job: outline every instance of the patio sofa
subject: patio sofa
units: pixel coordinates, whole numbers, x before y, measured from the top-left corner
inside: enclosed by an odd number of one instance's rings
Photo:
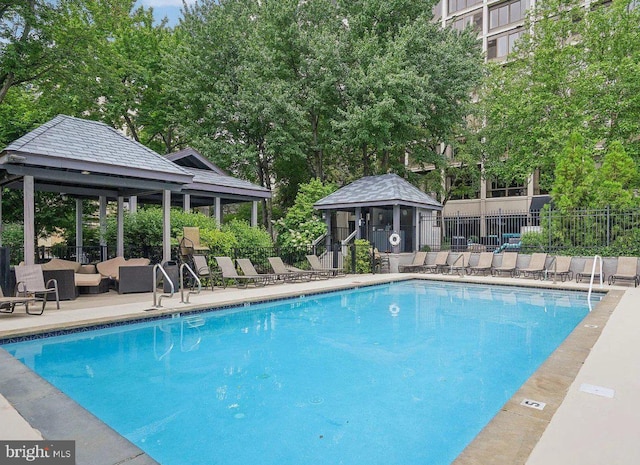
[[[114,286],[120,294],[142,292],[153,292],[153,265],[150,265],[150,260],[146,258],[133,258],[128,260],[123,257],[116,257],[96,264],[96,268],[100,275],[109,280]]]
[[[109,281],[98,273],[95,265],[86,265],[73,261],[55,258],[41,265],[45,280],[52,279],[57,279],[61,300],[67,300],[74,299],[79,294],[94,294],[108,292]]]

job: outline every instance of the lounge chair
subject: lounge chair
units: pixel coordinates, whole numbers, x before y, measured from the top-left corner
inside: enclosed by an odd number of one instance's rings
[[[572,256],[555,256],[555,263],[553,267],[546,270],[546,275],[549,276],[554,276],[552,275],[560,276],[562,282],[565,282],[566,279],[573,280],[573,271],[570,270],[572,260]]]
[[[313,271],[328,272],[332,276],[337,276],[345,274],[343,268],[338,268],[326,267],[322,265],[319,258],[315,255],[305,255]]]
[[[594,273],[594,281],[602,279],[603,283],[605,280],[605,275],[603,272],[602,277],[599,272],[600,270],[596,263],[595,271],[593,267],[594,259],[589,257],[585,262],[582,272],[576,273],[576,282],[581,282],[583,278],[590,279],[593,269]]]
[[[463,252],[458,255],[450,265],[447,265],[449,269],[448,268],[448,273],[451,274],[456,270],[460,276],[463,276],[468,266],[471,256],[471,252]]]
[[[521,274],[525,277],[530,277],[537,278],[541,277],[545,269],[547,257],[547,253],[533,253],[527,267],[517,269],[516,272],[519,276]]]
[[[190,255],[199,254],[201,255],[209,251],[209,248],[205,246],[200,243],[200,236],[199,227],[183,227],[183,236],[180,242],[181,255],[185,256]]]
[[[640,281],[640,277],[637,272],[638,264],[638,257],[618,257],[617,268],[615,273],[608,277],[608,285],[615,284],[616,280],[626,280],[633,281],[635,287],[637,287]]]
[[[247,287],[250,283],[255,285],[256,287],[263,286],[268,282],[264,276],[254,275],[250,276],[238,274],[232,259],[229,257],[214,257],[222,273],[222,280],[225,287],[228,281],[234,281],[237,287]]]
[[[493,252],[481,252],[479,258],[478,264],[471,266],[467,266],[466,270],[467,274],[471,274],[475,273],[477,274],[481,273],[485,274],[491,271],[493,262],[494,254]]]
[[[316,277],[326,277],[326,274],[323,275],[319,273],[311,271],[298,269],[290,265],[285,265],[285,264],[280,257],[269,257],[268,260],[274,272],[279,275],[285,277],[290,276],[292,280],[310,280]]]
[[[45,302],[46,302],[43,298],[43,304],[42,308],[40,312],[31,312],[29,309],[29,304],[36,302],[37,299],[33,297],[5,297],[2,291],[2,289],[0,286],[0,313],[13,313],[16,305],[25,305],[25,309],[27,314],[34,315],[40,315],[44,312]]]
[[[279,275],[274,273],[273,274],[263,273],[259,273],[255,268],[253,264],[250,259],[243,258],[245,259],[236,259],[237,264],[239,265],[241,270],[244,275],[249,276],[259,276],[264,277],[266,283],[277,283],[279,280]],[[285,282],[282,278],[280,282]]]
[[[437,253],[434,263],[430,264],[425,264],[423,267],[423,271],[427,272],[436,273],[442,271],[447,264],[449,253],[448,251],[441,251]]]
[[[418,272],[423,270],[427,256],[427,252],[421,251],[415,253],[412,264],[400,265],[398,267],[399,272]]]
[[[215,283],[215,278],[214,274],[209,265],[206,256],[197,254],[192,256],[192,260],[194,267],[193,271],[199,279],[207,281],[213,292]]]
[[[57,282],[55,279],[49,279],[45,285],[43,272],[40,265],[19,265],[15,267],[16,283],[16,296],[23,297],[32,297],[43,300],[43,312],[49,295],[54,295],[56,301],[57,309],[60,309],[60,303]]]
[[[511,277],[514,277],[516,273],[516,266],[518,254],[517,252],[507,252],[502,254],[502,262],[500,266],[492,266],[491,271],[492,276],[499,275],[503,273],[509,273]]]

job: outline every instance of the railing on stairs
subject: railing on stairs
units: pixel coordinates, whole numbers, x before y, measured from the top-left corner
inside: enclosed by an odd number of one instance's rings
[[[180,287],[181,303],[189,303],[189,296],[192,294],[199,294],[202,288],[201,281],[199,278],[187,263],[182,263],[179,269],[179,279]],[[186,269],[191,275],[194,278],[198,288],[197,292],[189,290],[185,301],[184,294],[184,269]]]
[[[165,297],[172,298],[175,292],[174,284],[170,277],[164,269],[161,264],[156,264],[153,269],[153,308],[159,308],[162,306],[161,303],[162,298]],[[157,297],[157,272],[158,270],[162,273],[166,282],[170,284],[170,288],[171,290],[170,294],[163,294]]]
[[[603,288],[603,262],[602,257],[598,255],[594,255],[593,265],[592,268],[588,293],[587,298],[590,312],[592,310],[591,299],[591,295],[593,287],[593,283],[596,269],[596,263],[600,262],[599,263],[600,267],[599,266],[600,287]]]

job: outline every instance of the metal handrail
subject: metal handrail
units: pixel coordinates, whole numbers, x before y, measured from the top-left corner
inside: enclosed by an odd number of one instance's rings
[[[199,294],[202,288],[201,284],[201,280],[199,278],[187,263],[182,263],[179,269],[179,279],[180,287],[181,303],[189,303],[189,294]],[[183,277],[184,275],[183,271],[185,267],[189,272],[195,279],[198,285],[198,291],[196,292],[188,291],[186,301],[184,298],[184,281]]]
[[[600,284],[600,288],[604,287],[603,286],[603,262],[602,257],[598,255],[594,255],[594,258],[592,268],[588,293],[587,298],[590,312],[592,310],[591,301],[590,299],[593,287],[594,275],[595,277],[596,264],[599,260],[600,267],[599,268]]]
[[[157,308],[161,307],[161,303],[162,297],[173,297],[175,290],[173,282],[168,275],[164,269],[160,264],[156,264],[153,269],[153,307]],[[169,295],[163,294],[157,298],[157,272],[158,268],[164,276],[164,279],[170,284],[171,292]]]
[[[544,274],[546,280],[548,277],[550,267],[553,265],[553,284],[557,284],[557,255],[556,257],[555,255],[551,257],[551,263],[547,266],[545,267]]]
[[[356,235],[358,230],[356,229],[343,240],[341,241],[342,251],[343,256],[347,256],[347,252],[346,248],[348,244]]]

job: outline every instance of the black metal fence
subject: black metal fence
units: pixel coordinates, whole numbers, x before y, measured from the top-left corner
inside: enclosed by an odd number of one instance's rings
[[[640,255],[640,209],[618,211],[606,209],[575,210],[569,212],[551,209],[545,209],[538,211],[501,211],[478,215],[454,214],[434,219],[428,218],[421,228],[433,228],[441,230],[441,241],[439,249],[460,251],[464,250],[487,251],[518,249],[526,252],[537,251],[583,255],[598,254],[611,256],[626,255]]]

